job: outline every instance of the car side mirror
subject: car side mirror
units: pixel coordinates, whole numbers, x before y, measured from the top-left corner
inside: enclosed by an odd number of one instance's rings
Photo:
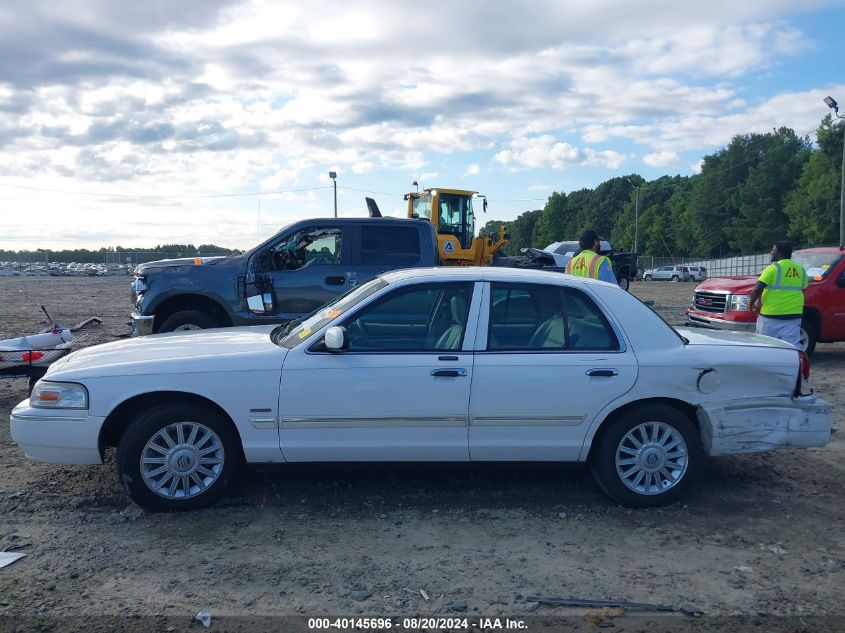
[[[326,330],[324,337],[324,342],[326,350],[332,352],[340,352],[348,349],[348,337],[346,328],[339,326],[332,326]]]
[[[265,294],[249,296],[247,300],[248,307],[251,312],[258,314],[263,314],[272,312],[273,306],[273,297],[271,293],[263,293]]]

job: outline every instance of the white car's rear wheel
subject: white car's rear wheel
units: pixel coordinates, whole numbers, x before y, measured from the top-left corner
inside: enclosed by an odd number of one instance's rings
[[[693,479],[701,458],[701,450],[697,428],[684,413],[668,405],[652,404],[639,407],[623,414],[611,421],[598,440],[592,463],[594,477],[605,492],[622,505],[633,507],[659,506],[674,502],[687,490]]]
[[[230,421],[212,408],[188,403],[161,404],[143,412],[132,421],[120,441],[117,456],[117,471],[124,488],[134,502],[148,510],[161,511],[194,509],[207,506],[219,499],[240,468],[242,461],[239,441]]]

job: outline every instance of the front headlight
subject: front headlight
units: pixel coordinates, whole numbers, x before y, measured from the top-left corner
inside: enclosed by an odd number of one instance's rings
[[[749,303],[750,295],[731,295],[730,302],[730,311],[748,311],[749,307]]]
[[[131,284],[132,290],[137,294],[141,294],[147,291],[147,281],[146,277],[138,276],[134,280]]]
[[[86,388],[80,384],[53,382],[41,380],[36,383],[30,398],[30,406],[41,408],[72,409],[88,409],[88,394]]]

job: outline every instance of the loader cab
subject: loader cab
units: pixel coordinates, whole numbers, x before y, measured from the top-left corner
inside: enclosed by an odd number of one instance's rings
[[[443,262],[447,264],[476,264],[485,263],[486,258],[492,258],[492,250],[489,255],[479,239],[475,238],[476,216],[475,204],[482,199],[482,208],[486,210],[487,203],[486,198],[473,191],[451,189],[431,188],[418,192],[406,194],[405,198],[408,202],[408,218],[429,219],[435,225],[438,236],[438,251]]]

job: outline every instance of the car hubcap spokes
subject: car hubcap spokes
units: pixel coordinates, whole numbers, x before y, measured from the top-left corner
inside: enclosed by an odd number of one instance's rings
[[[688,450],[682,435],[673,427],[663,422],[645,422],[630,430],[620,441],[616,451],[615,462],[617,474],[626,487],[639,494],[648,495],[660,494],[672,488],[683,478],[688,466]]]
[[[198,495],[211,486],[217,479],[222,471],[224,460],[224,452],[222,442],[215,432],[202,424],[189,422],[179,422],[167,426],[156,433],[146,444],[141,454],[140,467],[143,480],[150,490],[163,497],[177,499],[189,498]]]

